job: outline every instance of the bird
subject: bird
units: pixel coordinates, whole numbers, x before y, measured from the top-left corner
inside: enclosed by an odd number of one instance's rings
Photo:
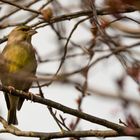
[[[6,45],[3,50],[1,54],[2,59],[3,59],[2,64],[4,68],[3,67],[2,73],[0,70],[0,77],[2,85],[14,88],[14,89],[21,90],[25,92],[28,92],[29,88],[31,87],[32,83],[35,78],[36,71],[37,67],[37,62],[35,54],[35,50],[32,45],[31,42],[32,36],[37,33],[36,31],[29,26],[25,25],[20,25],[22,26],[18,26],[13,29],[8,36],[8,40]],[[24,98],[5,93],[4,94],[4,95],[8,111],[7,119],[8,125],[12,125],[10,124],[16,125],[18,124],[17,115],[17,110],[20,110],[24,101]]]

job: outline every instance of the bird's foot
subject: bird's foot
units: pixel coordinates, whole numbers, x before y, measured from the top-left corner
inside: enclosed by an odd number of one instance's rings
[[[42,96],[38,93],[34,95],[38,96],[40,97]]]
[[[29,92],[28,93],[28,94],[31,100],[32,103],[33,100],[33,94]]]
[[[12,86],[8,86],[9,92],[10,93],[16,89]]]

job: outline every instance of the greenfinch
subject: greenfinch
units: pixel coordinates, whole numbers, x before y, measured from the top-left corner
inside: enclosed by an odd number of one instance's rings
[[[12,30],[8,37],[7,45],[5,47],[2,52],[2,56],[4,61],[4,66],[3,70],[4,72],[0,74],[1,81],[3,85],[7,86],[12,87],[18,90],[22,90],[26,92],[28,92],[28,91],[32,84],[33,80],[34,78],[35,80],[35,76],[37,65],[37,61],[35,55],[35,51],[31,43],[31,40],[32,36],[37,32],[34,30],[30,28],[32,27],[21,25],[23,26],[19,26]],[[23,103],[24,99],[20,97],[11,95],[11,94],[4,93],[5,98],[8,111],[8,114],[7,121],[9,125],[12,124],[18,124],[18,122],[16,114],[17,110],[20,110]]]

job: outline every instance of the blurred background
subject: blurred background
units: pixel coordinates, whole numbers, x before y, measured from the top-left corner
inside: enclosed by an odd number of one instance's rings
[[[0,49],[2,50],[6,44],[7,35],[9,34],[12,29],[19,25],[24,24],[28,25],[34,28],[38,33],[33,36],[32,43],[36,51],[36,57],[38,61],[38,66],[36,75],[45,98],[58,102],[64,105],[87,113],[97,117],[105,119],[117,123],[121,122],[121,126],[125,124],[130,127],[139,128],[139,124],[140,114],[139,109],[140,103],[139,90],[139,83],[140,65],[139,61],[140,29],[139,24],[140,18],[139,11],[140,5],[138,1],[124,0],[78,0],[74,1],[58,0],[12,0],[7,3],[7,0],[0,0]],[[22,130],[30,131],[53,132],[60,131],[59,127],[51,115],[46,106],[29,101],[25,101],[21,111],[18,112],[19,125],[17,127]],[[57,110],[53,109],[55,116],[60,120],[65,120],[65,125],[71,130],[106,130],[106,128],[102,126],[85,121]],[[39,139],[37,138],[19,137],[5,133],[0,133],[0,139],[7,140],[11,139],[16,140],[23,139],[21,140]],[[0,94],[0,114],[3,118],[7,119],[7,110],[3,94]],[[30,91],[36,95],[40,92],[38,85],[34,82]],[[112,140],[114,139],[119,140],[127,139],[132,140],[137,139],[130,137],[120,137],[118,138],[105,138]],[[99,138],[91,138],[81,138],[81,140],[98,139],[100,139]]]

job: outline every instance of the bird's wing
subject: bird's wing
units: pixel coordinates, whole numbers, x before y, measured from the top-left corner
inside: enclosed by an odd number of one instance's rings
[[[26,72],[29,72],[34,74],[36,71],[37,64],[35,56],[35,53],[31,44],[27,43],[23,44],[25,43],[21,43],[19,44],[9,45],[5,47],[2,53],[7,62],[6,62],[8,69],[8,71],[13,73],[15,72],[15,73],[22,70]]]

